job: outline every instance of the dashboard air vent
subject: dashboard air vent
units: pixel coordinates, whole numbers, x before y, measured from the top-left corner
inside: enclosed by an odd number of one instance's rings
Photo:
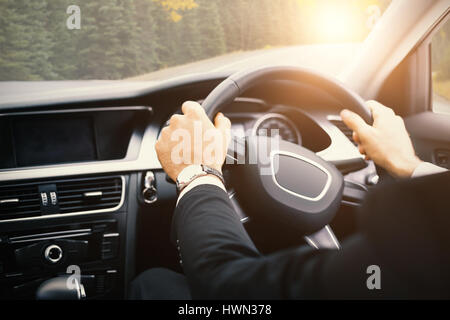
[[[356,147],[357,145],[353,139],[353,131],[349,128],[346,125],[342,120],[332,119],[328,120],[335,125]]]
[[[0,220],[6,220],[26,217],[41,216],[40,203],[40,199],[37,185],[21,185],[12,185],[0,186]]]
[[[59,213],[63,214],[68,213],[99,210],[106,209],[112,209],[120,205],[122,194],[122,179],[119,177],[114,177],[112,178],[98,178],[92,179],[70,180],[56,182],[58,197]]]
[[[55,180],[48,180],[29,183],[5,185],[0,185],[0,221],[73,213],[79,213],[103,211],[113,211],[119,208],[123,199],[124,182],[123,177],[117,176],[115,177],[93,177],[73,179]]]

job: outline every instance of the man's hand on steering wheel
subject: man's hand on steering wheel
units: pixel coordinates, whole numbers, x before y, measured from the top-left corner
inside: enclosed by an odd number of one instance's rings
[[[422,161],[416,155],[411,140],[405,127],[403,119],[395,114],[393,110],[375,101],[368,101],[367,105],[372,112],[374,121],[372,126],[368,125],[360,116],[353,112],[348,110],[342,110],[341,115],[342,119],[347,126],[353,131],[353,139],[358,144],[360,153],[366,156],[366,160],[371,159],[378,165],[388,171],[392,176],[402,178],[409,178]]]
[[[253,136],[248,139],[245,147],[249,160],[237,167],[233,166],[232,175],[238,175],[241,182],[235,185],[243,207],[256,215],[264,216],[296,230],[300,234],[309,235],[324,229],[328,237],[326,241],[321,241],[320,247],[335,248],[339,247],[334,237],[326,226],[331,222],[340,206],[344,185],[343,176],[336,167],[302,146],[281,140],[274,144],[270,137]],[[220,172],[226,156],[230,132],[230,122],[219,112],[249,89],[262,83],[282,80],[312,87],[331,94],[342,105],[355,112],[368,123],[372,121],[370,110],[359,96],[334,79],[309,69],[294,67],[272,66],[264,68],[249,69],[238,72],[224,80],[210,92],[201,105],[190,102],[183,105],[183,115],[173,116],[168,127],[164,128],[156,145],[157,154],[164,170],[174,180],[180,177],[180,173],[186,173],[178,182],[182,186],[195,180],[201,184],[203,180],[195,178],[209,173],[221,180]],[[180,157],[182,151],[189,152]],[[295,172],[298,178],[293,176],[291,172]],[[180,139],[188,142],[180,143]],[[189,185],[196,187],[195,183]]]
[[[163,129],[156,145],[156,150],[161,164],[169,177],[175,180],[180,172],[190,164],[205,164],[221,171],[230,137],[230,120],[220,113],[215,117],[215,125],[209,120],[202,106],[195,102],[185,102],[182,107],[183,115],[174,115],[170,120],[170,125]],[[393,110],[375,101],[368,101],[367,106],[372,111],[374,122],[372,126],[368,125],[360,116],[350,110],[342,110],[341,116],[346,125],[353,130],[354,141],[359,145],[359,151],[369,159],[385,169],[394,177],[410,177],[421,161],[416,155],[402,118],[396,115]],[[173,133],[180,129],[184,130],[191,137],[190,157],[183,157],[184,161],[174,161],[172,151],[179,144]],[[204,154],[204,150],[209,148],[210,143],[222,141],[220,148],[223,152],[211,158]],[[195,124],[197,122],[197,128],[201,128],[201,133],[203,148],[194,148]],[[222,138],[213,140],[205,134],[209,129]]]
[[[170,178],[175,181],[182,170],[188,166],[194,164],[204,164],[221,172],[230,139],[230,130],[231,124],[230,120],[221,113],[216,114],[214,125],[208,118],[203,107],[199,103],[188,101],[183,104],[182,109],[183,115],[173,115],[169,121],[169,125],[162,130],[159,138],[155,146],[159,160],[163,168]],[[179,141],[184,138],[185,146]]]

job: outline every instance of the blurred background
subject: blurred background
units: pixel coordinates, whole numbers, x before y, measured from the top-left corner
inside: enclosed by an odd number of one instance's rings
[[[146,80],[145,74],[158,70],[236,52],[245,52],[259,49],[268,50],[281,47],[323,43],[343,43],[363,41],[390,3],[389,0],[191,0],[0,0],[0,80],[66,80],[89,79],[121,79],[142,76],[135,79]],[[81,10],[81,29],[69,30],[65,23],[69,16],[66,12],[68,5],[78,5]],[[445,57],[436,57],[436,63],[448,63],[449,55]],[[438,45],[449,45],[443,39]],[[448,32],[441,37],[448,39]],[[447,74],[436,76],[448,78]]]
[[[432,47],[431,51],[432,57],[432,73],[433,95],[433,107],[436,111],[450,114],[450,20],[447,21],[438,31],[433,37],[431,45]]]

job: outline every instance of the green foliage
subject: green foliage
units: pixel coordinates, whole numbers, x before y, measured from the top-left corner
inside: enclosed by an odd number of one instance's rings
[[[136,74],[143,74],[157,69],[161,66],[161,62],[157,52],[158,48],[159,42],[154,40],[158,38],[157,27],[157,22],[154,18],[157,13],[155,6],[147,0],[135,0],[135,17],[137,32],[135,37],[137,49],[136,49],[138,69]]]
[[[79,40],[81,32],[77,29],[67,33],[66,21],[67,17],[66,8],[74,2],[71,0],[61,0],[59,1],[48,1],[47,4],[48,15],[47,28],[49,34],[52,42],[51,50],[49,50],[49,61],[55,75],[53,80],[62,80],[75,78],[77,74],[78,64],[77,55],[78,53],[76,44]]]
[[[445,55],[444,57],[439,65],[439,69],[440,71],[438,76],[438,80],[450,80],[450,46],[449,46],[445,49],[444,53]]]
[[[201,40],[201,36],[199,28],[199,22],[197,18],[197,14],[196,10],[192,10],[184,14],[183,19],[177,23],[177,34],[179,35],[179,39],[184,39],[189,41],[181,41],[182,45],[175,49],[176,54],[175,61],[179,62],[180,64],[190,62],[197,60],[202,54]]]
[[[40,2],[23,0],[0,0],[0,73],[3,79],[22,80],[30,80],[53,79],[55,75],[52,71],[52,67],[49,58],[51,50],[53,44],[50,35],[47,31],[47,22],[45,10],[47,4],[44,0]]]
[[[82,7],[82,21],[81,34],[78,43],[78,78],[111,79],[116,79],[133,75],[137,73],[138,69],[138,65],[137,56],[139,49],[137,42],[138,28],[133,18],[135,15],[134,3],[130,0],[98,0],[96,1],[87,1]]]
[[[229,52],[299,44],[312,42],[305,24],[310,8],[314,7],[316,2],[311,0],[95,0],[0,0],[0,80],[9,80],[121,79],[147,73],[158,69],[208,58]],[[66,26],[67,15],[66,10],[69,5],[78,5],[81,9],[81,30],[68,30]],[[363,0],[364,3],[381,3],[389,0]],[[359,0],[345,0],[360,4]]]
[[[177,22],[181,20],[183,16],[179,13],[181,12],[195,8],[198,6],[195,0],[152,0],[155,2],[159,4],[162,8],[168,12],[169,12],[170,19],[175,22]]]
[[[207,58],[222,54],[226,52],[226,47],[221,19],[219,13],[218,1],[204,0],[197,0],[199,6],[196,10],[197,30],[198,37],[200,41],[200,58]]]
[[[432,68],[436,75],[436,80],[450,80],[450,20],[448,20],[439,30],[433,37],[432,44]]]

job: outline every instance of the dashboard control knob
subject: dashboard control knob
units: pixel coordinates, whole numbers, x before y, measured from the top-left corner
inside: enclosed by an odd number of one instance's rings
[[[145,203],[147,204],[151,204],[157,201],[157,192],[154,173],[151,171],[147,171],[144,180],[144,187],[142,192],[142,196]]]
[[[149,188],[145,188],[143,191],[143,198],[145,203],[150,204],[151,204],[157,201],[157,192],[155,188],[153,187]]]
[[[53,264],[55,264],[59,262],[62,258],[63,254],[63,252],[60,246],[53,244],[54,245],[50,245],[45,249],[44,254],[45,259],[49,262]]]

